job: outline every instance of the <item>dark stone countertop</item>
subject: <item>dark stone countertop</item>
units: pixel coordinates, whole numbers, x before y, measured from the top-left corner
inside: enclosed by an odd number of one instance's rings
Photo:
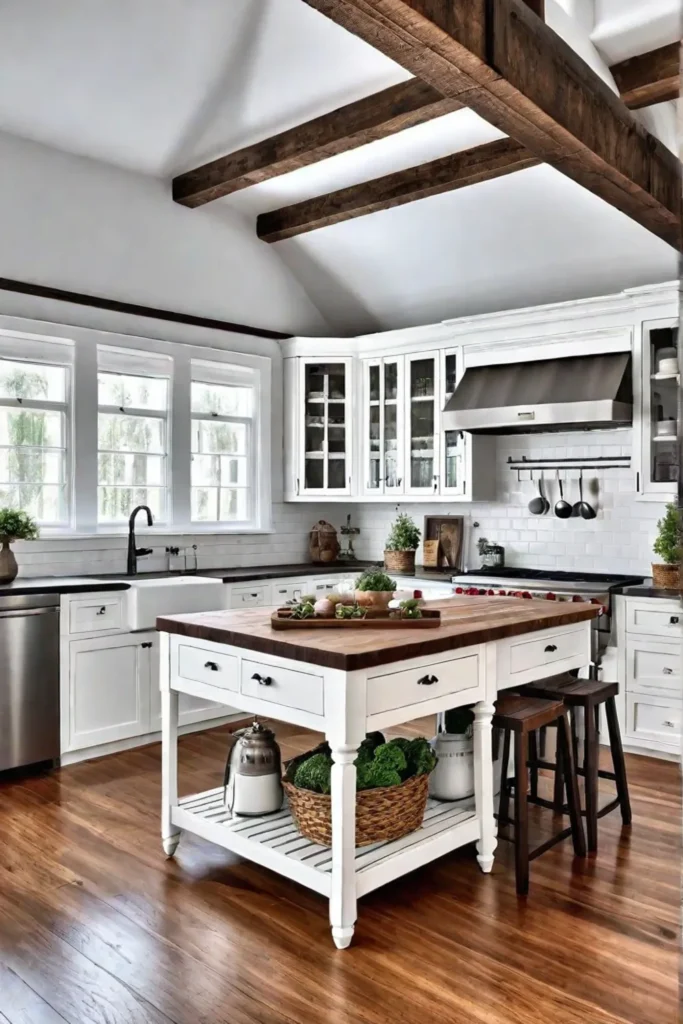
[[[615,593],[623,596],[632,597],[648,598],[672,600],[680,600],[683,596],[683,591],[657,588],[646,584],[643,585],[624,587],[615,591]]]
[[[119,579],[113,579],[82,577],[40,577],[18,578],[10,583],[0,583],[0,596],[22,596],[34,594],[57,593],[83,593],[105,591],[127,590],[131,586],[126,582]]]

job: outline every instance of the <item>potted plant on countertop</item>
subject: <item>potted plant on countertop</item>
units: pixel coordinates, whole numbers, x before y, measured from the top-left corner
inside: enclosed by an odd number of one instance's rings
[[[415,571],[415,552],[419,545],[421,534],[419,529],[411,517],[405,513],[400,513],[393,524],[385,545],[384,558],[385,567],[390,571],[405,575],[413,575]]]
[[[675,504],[667,504],[665,516],[657,522],[658,535],[653,545],[653,552],[661,558],[661,563],[652,563],[653,584],[655,588],[677,590],[681,585],[681,560],[683,556],[683,540],[682,536],[683,524],[680,513]]]
[[[388,576],[381,566],[376,566],[363,571],[356,581],[355,586],[355,599],[358,605],[365,607],[386,608],[391,600],[396,589],[396,582]]]
[[[18,565],[14,554],[10,546],[11,542],[18,540],[30,540],[37,539],[39,535],[38,527],[34,519],[24,511],[7,508],[0,508],[0,583],[10,583],[16,578],[18,571]]]

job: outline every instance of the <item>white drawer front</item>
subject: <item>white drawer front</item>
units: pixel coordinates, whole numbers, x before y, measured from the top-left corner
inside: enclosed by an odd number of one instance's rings
[[[81,600],[71,600],[69,606],[69,632],[75,634],[80,633],[104,631],[121,629],[123,624],[122,603],[122,598],[121,594],[111,595],[98,594]]]
[[[203,683],[237,692],[239,688],[238,658],[232,655],[210,652],[194,646],[190,643],[179,643],[178,648],[178,677],[193,681]]]
[[[272,584],[272,594],[271,603],[278,606],[282,606],[291,601],[296,601],[300,600],[302,596],[310,592],[306,589],[307,585],[306,580],[296,580],[294,581],[277,581]]]
[[[322,676],[266,665],[243,658],[241,672],[241,693],[250,697],[308,712],[315,715],[324,715],[324,689]]]
[[[683,612],[673,603],[666,608],[661,607],[662,602],[658,599],[652,599],[648,601],[637,601],[627,600],[627,632],[648,635],[668,637],[672,639],[683,639]]]
[[[673,695],[680,698],[682,681],[681,674],[681,644],[641,640],[629,637],[627,641],[627,690],[647,691]]]
[[[479,655],[473,654],[432,664],[427,668],[396,671],[369,677],[367,683],[367,714],[372,715],[392,710],[477,687],[479,679]]]
[[[665,745],[678,748],[680,745],[683,721],[683,705],[679,702],[673,702],[669,699],[645,695],[627,694],[627,718],[626,739],[633,739],[656,746]]]
[[[581,657],[586,648],[586,635],[584,629],[571,632],[545,636],[540,639],[513,641],[509,647],[509,675],[513,676],[533,670],[539,670],[538,678],[542,678],[547,668],[552,675],[552,665],[568,658]]]
[[[248,587],[232,588],[231,592],[230,603],[230,608],[237,608],[263,606],[269,603],[270,597],[270,584],[260,584]]]

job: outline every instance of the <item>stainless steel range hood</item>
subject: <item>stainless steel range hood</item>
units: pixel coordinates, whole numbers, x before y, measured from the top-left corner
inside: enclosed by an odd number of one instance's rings
[[[529,362],[468,368],[442,413],[444,429],[496,435],[567,430],[609,428],[630,425],[632,421],[632,388],[631,355],[627,352],[551,359]]]

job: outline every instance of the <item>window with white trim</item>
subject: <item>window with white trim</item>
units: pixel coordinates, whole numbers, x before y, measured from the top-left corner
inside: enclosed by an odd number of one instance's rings
[[[0,341],[0,505],[25,510],[43,526],[68,526],[70,516],[69,471],[69,400],[71,384],[72,347],[67,343],[57,342],[53,343],[4,337]]]
[[[256,432],[256,394],[252,372],[241,368],[193,360],[191,387],[191,520],[198,523],[251,523],[255,515],[257,477],[254,439]]]
[[[132,510],[139,504],[150,506],[156,524],[168,522],[168,436],[169,402],[172,361],[169,357],[99,346],[98,351],[98,524],[126,522]]]

